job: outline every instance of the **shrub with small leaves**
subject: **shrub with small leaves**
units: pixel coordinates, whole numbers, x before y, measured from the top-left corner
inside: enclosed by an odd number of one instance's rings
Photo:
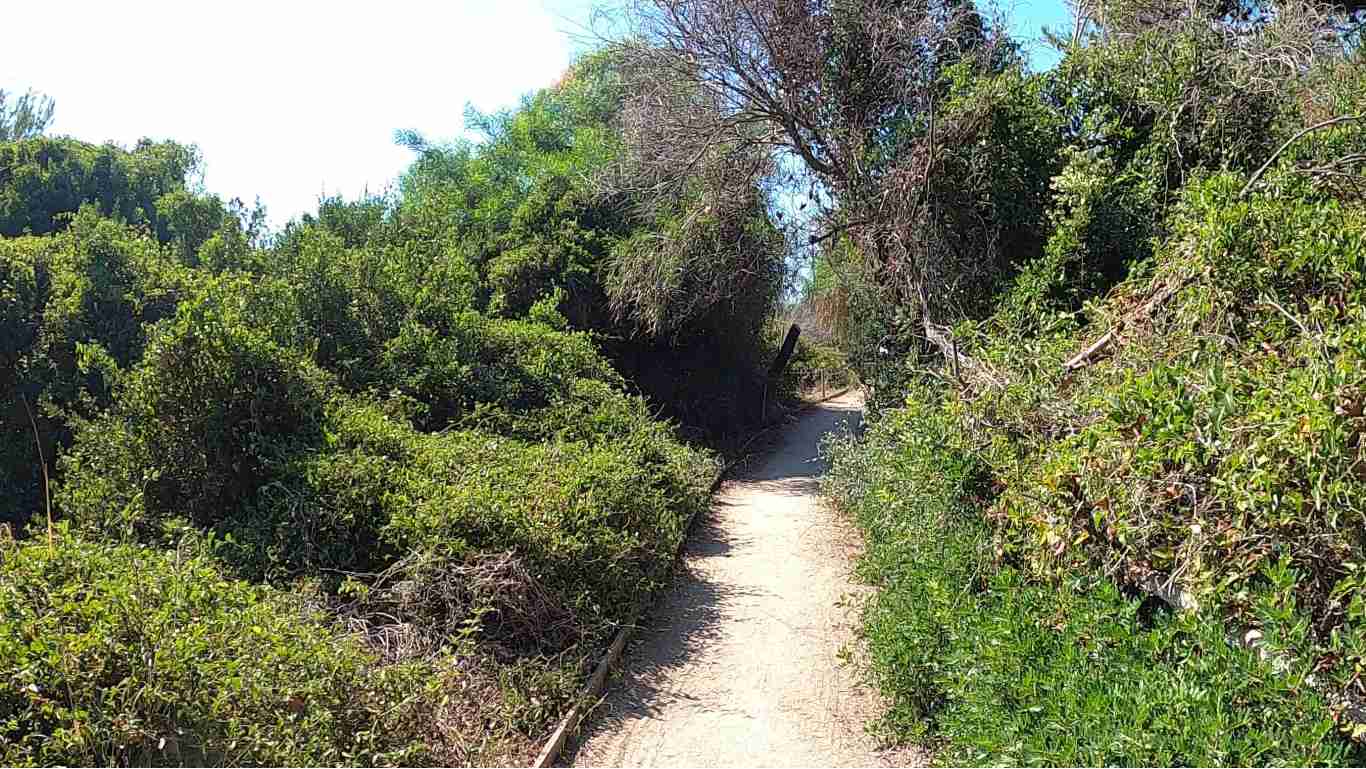
[[[255,764],[259,765],[410,764],[438,761],[426,737],[440,672],[424,662],[384,665],[356,639],[340,630],[298,595],[231,580],[192,546],[166,551],[85,541],[62,531],[55,541],[0,542],[0,703],[0,762],[11,765]]]

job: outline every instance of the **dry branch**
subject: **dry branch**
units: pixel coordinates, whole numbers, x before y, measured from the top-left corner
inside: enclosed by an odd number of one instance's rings
[[[1253,174],[1237,196],[1240,200],[1244,198],[1267,170],[1279,157],[1283,152],[1298,140],[1311,133],[1322,129],[1349,122],[1366,121],[1366,115],[1340,115],[1309,126],[1296,133],[1279,146]]]
[[[1007,381],[991,365],[979,359],[961,352],[960,346],[949,328],[932,322],[927,319],[923,323],[925,338],[938,349],[945,359],[953,368],[955,376],[959,383],[975,389],[996,388],[1003,387]]]
[[[1130,324],[1150,318],[1152,313],[1193,280],[1193,277],[1186,277],[1170,283],[1157,291],[1150,300],[1125,318],[1119,320],[1101,336],[1063,364],[1063,373],[1067,374],[1085,367],[1096,360],[1099,354],[1108,350],[1116,340],[1120,328],[1126,324]]]
[[[1069,372],[1087,365],[1092,357],[1108,348],[1116,334],[1116,329],[1112,328],[1082,351],[1077,354],[1063,364],[1064,372]]]

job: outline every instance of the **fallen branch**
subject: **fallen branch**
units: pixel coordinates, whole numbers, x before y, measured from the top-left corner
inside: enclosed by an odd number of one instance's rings
[[[949,328],[935,324],[926,319],[923,323],[923,328],[926,339],[937,348],[953,368],[956,379],[962,384],[964,371],[968,374],[970,380],[984,380],[987,385],[999,387],[1004,385],[1004,381],[989,364],[960,352],[959,345]],[[971,381],[966,384],[976,384],[978,381]]]
[[[1116,329],[1112,328],[1097,340],[1063,364],[1064,371],[1069,372],[1087,365],[1092,357],[1108,348],[1116,334]]]
[[[1062,368],[1065,375],[1085,367],[1094,361],[1097,356],[1111,347],[1117,336],[1118,329],[1125,324],[1150,317],[1154,311],[1190,282],[1193,278],[1187,277],[1169,285],[1160,290],[1145,304],[1126,318],[1118,321],[1100,337],[1064,363]]]

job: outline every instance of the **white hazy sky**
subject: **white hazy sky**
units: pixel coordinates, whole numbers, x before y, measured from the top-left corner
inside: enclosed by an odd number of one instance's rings
[[[570,35],[587,16],[590,0],[471,0],[366,2],[294,0],[215,2],[198,0],[63,0],[59,2],[10,2],[0,16],[0,88],[19,91],[31,87],[57,100],[51,133],[130,145],[143,136],[198,144],[206,161],[205,183],[210,191],[250,202],[260,195],[276,225],[315,207],[320,193],[356,195],[366,188],[379,192],[403,170],[412,154],[392,142],[394,129],[415,128],[436,139],[459,135],[466,102],[487,110],[515,104],[520,95],[552,83],[568,65],[577,46]]]
[[[392,142],[394,129],[415,128],[431,138],[451,138],[461,134],[466,103],[487,111],[514,105],[521,95],[553,83],[571,61],[595,0],[390,0],[383,2],[292,0],[54,0],[27,2],[9,1],[0,15],[0,89],[41,91],[57,100],[51,133],[129,146],[143,136],[197,144],[205,158],[205,187],[221,196],[264,201],[274,226],[315,207],[321,193],[354,197],[364,190],[382,191],[410,162],[412,154]],[[1064,13],[1061,0],[1012,0],[1015,34],[1034,37],[1041,23],[1056,23]]]

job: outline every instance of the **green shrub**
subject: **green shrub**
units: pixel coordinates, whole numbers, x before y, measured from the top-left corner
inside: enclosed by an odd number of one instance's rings
[[[1055,585],[1036,585],[1009,567],[993,575],[968,614],[944,629],[951,638],[944,665],[954,672],[939,679],[947,704],[937,718],[938,733],[950,744],[938,759],[945,764],[1071,765],[1341,765],[1362,755],[1337,738],[1331,699],[1313,688],[1308,664],[1280,671],[1226,637],[1218,615],[1144,616],[1149,607],[1132,598],[1124,598],[1111,583],[1074,579]]]
[[[1335,737],[1336,703],[1312,684],[1313,662],[1284,653],[1304,641],[1307,625],[1283,624],[1288,607],[1274,588],[1253,596],[1266,627],[1282,627],[1265,660],[1229,637],[1219,614],[1173,614],[1159,603],[1122,594],[1110,580],[1067,570],[1041,579],[1001,550],[985,512],[990,477],[951,410],[927,386],[913,390],[905,408],[887,413],[869,432],[866,443],[837,442],[828,488],[855,517],[869,543],[859,572],[879,588],[864,613],[874,677],[893,704],[882,725],[894,738],[928,737],[940,746],[936,761],[948,765],[1160,765],[1337,764],[1361,759],[1360,750]],[[1294,578],[1283,571],[1267,575],[1270,583]]]
[[[533,443],[475,430],[421,434],[391,408],[337,396],[321,410],[313,444],[299,440],[309,432],[291,432],[289,441],[250,425],[206,421],[199,429],[266,452],[250,485],[232,485],[207,520],[152,504],[158,500],[140,491],[148,478],[214,478],[209,466],[172,467],[179,455],[148,452],[168,431],[157,421],[123,409],[83,430],[69,461],[61,501],[80,527],[91,535],[119,539],[131,532],[146,542],[170,545],[194,535],[186,524],[208,529],[207,551],[233,575],[283,586],[317,585],[320,598],[361,624],[399,658],[457,655],[461,665],[486,668],[476,700],[457,700],[463,724],[444,737],[470,751],[461,761],[489,760],[477,747],[535,739],[567,706],[581,682],[582,669],[616,628],[634,618],[642,602],[664,583],[687,518],[704,504],[713,466],[698,453],[681,446],[633,400],[609,389],[608,408],[583,415],[589,421],[563,429],[587,435],[588,441],[555,437]],[[270,414],[300,403],[286,390]],[[264,367],[281,381],[290,381],[289,369]],[[223,408],[206,413],[216,420],[236,413]],[[191,460],[205,452],[190,440]],[[271,349],[247,343],[246,351]]]
[[[567,219],[565,209],[569,200],[542,212],[547,220],[558,224],[556,231],[537,235],[533,240],[503,251],[490,261],[487,268],[487,278],[491,293],[489,308],[491,314],[509,317],[526,317],[536,302],[559,291],[582,328],[590,323],[590,314],[604,315],[603,297],[595,296],[601,289],[595,285],[593,269],[608,247],[610,236],[604,233],[586,230],[580,226],[577,219]],[[513,222],[523,219],[528,204],[523,204]]]
[[[230,286],[220,286],[180,305],[175,318],[159,328],[139,365],[128,374],[113,411],[83,431],[63,466],[70,479],[62,496],[62,507],[75,518],[116,533],[125,530],[124,523],[106,520],[115,513],[144,535],[170,516],[183,514],[196,525],[210,527],[231,516],[262,487],[279,478],[284,464],[296,451],[320,444],[329,379],[299,354],[277,344],[267,333],[251,326],[243,295],[233,295]]]
[[[483,639],[519,653],[557,653],[582,640],[599,641],[616,624],[630,620],[644,598],[662,585],[670,564],[667,555],[678,547],[686,514],[696,509],[699,498],[671,498],[650,470],[607,447],[591,448],[576,444],[529,447],[478,433],[458,435],[440,445],[425,445],[399,483],[408,504],[392,508],[382,537],[398,551],[423,554],[433,568],[422,570],[429,578],[440,578],[453,566],[471,566],[486,561],[490,554],[508,553],[529,576],[528,597],[543,596],[544,606],[499,606],[495,616],[479,617],[488,607],[474,605],[463,607],[465,614],[449,618],[457,623],[474,620]],[[560,627],[517,625],[513,613],[548,612],[558,618]]]
[[[586,334],[559,332],[538,323],[486,318],[470,311],[450,318],[442,329],[408,322],[384,348],[374,374],[376,387],[411,398],[425,409],[418,426],[430,432],[470,419],[478,419],[489,409],[506,415],[537,410],[572,399],[578,382],[593,380],[615,387],[625,386],[621,378],[599,354]]]
[[[186,179],[197,172],[200,162],[197,150],[191,146],[142,139],[131,152],[111,144],[95,145],[68,138],[36,138],[0,143],[0,237],[12,237],[25,234],[42,235],[63,229],[66,216],[89,204],[101,215],[132,225],[148,225],[156,229],[163,243],[171,238],[158,214],[157,205],[165,194],[186,189]]]
[[[1057,330],[1048,326],[1058,321],[1057,315],[1079,311],[1086,299],[1101,295],[1151,255],[1159,201],[1144,176],[1131,169],[1117,169],[1115,157],[1078,151],[1066,154],[1067,163],[1052,180],[1051,231],[1040,256],[1025,263],[1011,284],[1000,295],[995,321],[1004,330],[1031,335]]]
[[[176,303],[196,280],[155,241],[133,229],[97,216],[86,208],[72,218],[65,230],[49,237],[0,238],[0,338],[0,485],[9,509],[0,508],[0,521],[20,525],[43,504],[42,469],[32,429],[35,423],[42,441],[43,456],[50,463],[70,441],[73,423],[109,406],[118,379],[141,357],[150,325],[174,313]]]
[[[44,702],[0,688],[1,757],[18,762],[511,763],[572,701],[589,659],[666,579],[687,520],[704,506],[717,465],[706,453],[685,446],[657,415],[681,388],[687,404],[671,411],[733,432],[755,387],[760,330],[776,296],[781,245],[757,191],[724,217],[692,194],[663,215],[690,263],[745,259],[754,283],[728,281],[723,263],[666,287],[668,333],[649,334],[609,306],[607,263],[621,238],[662,225],[633,202],[590,187],[618,150],[611,123],[618,102],[591,66],[510,114],[483,118],[487,144],[423,152],[398,198],[329,199],[264,246],[260,212],[194,193],[195,152],[177,145],[145,143],[130,153],[63,140],[0,145],[0,475],[0,522],[21,523],[42,506],[44,490],[27,405],[53,473],[56,515],[81,538],[63,538],[52,553],[0,581],[31,614],[1,614],[0,651],[35,673]],[[302,679],[319,692],[354,688],[356,700],[296,707],[292,687]],[[49,705],[49,681],[67,687],[65,704],[35,720],[25,708]],[[53,661],[30,640],[44,632],[68,645]],[[244,673],[217,668],[250,657],[263,666]],[[408,717],[420,710],[430,722],[421,734]],[[30,560],[42,542],[10,549]],[[112,709],[100,686],[125,697]],[[201,615],[201,635],[182,627]],[[632,256],[648,269],[647,247]]]
[[[1191,185],[1171,217],[1172,237],[1164,243],[1149,274],[1131,279],[1096,313],[1110,325],[1163,290],[1171,297],[1133,327],[1114,353],[1070,381],[1059,376],[1061,361],[1088,342],[1082,333],[1065,334],[1036,348],[1044,354],[1024,367],[1017,347],[1000,342],[987,353],[1010,370],[1019,385],[964,404],[965,417],[992,415],[1019,430],[1014,437],[998,436],[989,461],[1006,489],[994,508],[1005,548],[1044,570],[1085,562],[1121,577],[1130,586],[1166,582],[1197,604],[1222,608],[1234,626],[1259,627],[1246,594],[1264,583],[1263,571],[1285,557],[1299,576],[1292,588],[1298,605],[1318,630],[1302,653],[1321,660],[1337,675],[1352,676],[1356,629],[1343,610],[1359,598],[1348,572],[1362,561],[1363,479],[1360,472],[1361,391],[1366,385],[1366,351],[1361,312],[1366,265],[1366,219],[1357,211],[1289,183],[1283,193],[1238,199],[1241,179],[1225,174]]]
[[[438,671],[425,664],[383,665],[353,637],[337,630],[299,596],[228,579],[209,560],[191,550],[154,551],[135,546],[93,543],[63,534],[54,542],[0,543],[0,671],[0,761],[13,765],[263,764],[267,765],[406,764],[437,761],[426,738]]]
[[[383,344],[397,334],[401,324],[412,308],[403,268],[393,260],[385,259],[382,253],[347,247],[343,238],[315,226],[302,229],[293,240],[291,252],[282,252],[278,273],[292,285],[304,328],[316,345],[314,356],[320,366],[335,373],[344,381],[363,386],[367,382]]]
[[[1247,178],[1221,173],[1189,183],[1161,226],[1168,234],[1109,296],[1076,313],[1058,305],[1003,303],[997,319],[958,328],[964,349],[993,374],[959,390],[913,385],[906,407],[887,413],[865,449],[843,448],[834,487],[859,517],[869,539],[868,568],[882,589],[866,616],[880,680],[897,703],[888,721],[900,735],[931,733],[946,741],[945,761],[1029,763],[1327,763],[1362,759],[1354,680],[1363,663],[1362,496],[1361,441],[1366,364],[1361,307],[1366,301],[1366,222],[1359,207],[1336,199],[1298,174],[1272,171],[1263,192],[1241,193]],[[1078,372],[1065,372],[1062,364],[1110,328],[1115,338]],[[1021,272],[1018,296],[1037,295],[1038,275],[1071,268],[1044,260]],[[986,481],[976,487],[964,483],[957,462],[970,462]],[[1258,637],[1256,652],[1238,641]]]
[[[596,435],[593,443],[560,441],[530,444],[484,432],[460,431],[426,435],[370,406],[341,405],[328,412],[326,446],[296,454],[279,469],[279,476],[214,529],[222,539],[219,556],[255,578],[312,574],[328,577],[341,572],[372,575],[393,567],[393,580],[421,563],[421,568],[404,579],[469,579],[450,575],[494,555],[510,554],[536,577],[539,586],[584,635],[593,636],[630,617],[639,600],[661,584],[687,517],[703,503],[710,474],[699,456],[658,433],[640,430],[609,440]],[[431,618],[445,628],[478,623],[479,606],[458,601]],[[504,645],[545,651],[537,628],[527,627],[525,638],[501,638]]]
[[[438,558],[448,571],[499,553],[513,553],[591,636],[628,617],[635,604],[663,580],[686,519],[704,500],[714,467],[702,455],[679,445],[639,402],[615,389],[612,373],[586,339],[522,322],[486,320],[472,314],[453,337],[423,337],[443,354],[440,384],[417,388],[383,407],[344,394],[300,352],[279,345],[252,320],[250,294],[229,286],[212,286],[157,330],[140,365],[127,374],[111,413],[87,425],[66,457],[59,506],[84,531],[103,537],[170,543],[185,524],[215,533],[215,553],[244,577],[275,582],[312,575],[336,590],[342,573],[376,574],[414,559]],[[406,418],[425,397],[427,404],[455,403],[481,431],[417,432]],[[463,623],[479,611],[463,604],[452,622]],[[428,377],[431,370],[413,366],[414,377]],[[515,641],[539,649],[535,638]]]
[[[763,333],[781,288],[783,242],[759,189],[737,191],[722,204],[703,195],[708,172],[690,168],[688,184],[675,193],[605,193],[599,182],[618,177],[624,157],[615,123],[622,96],[617,60],[608,53],[585,56],[556,86],[536,94],[514,112],[479,117],[472,124],[485,135],[485,142],[440,147],[410,133],[402,140],[421,154],[402,179],[392,238],[412,248],[439,243],[478,272],[479,284],[472,310],[501,319],[531,319],[555,327],[592,333],[604,356],[658,412],[683,425],[689,436],[722,441],[756,422],[763,393]],[[420,323],[444,335],[445,323],[423,318]]]
[[[25,375],[21,365],[31,354],[41,328],[43,307],[50,289],[44,254],[46,243],[38,239],[12,240],[0,240],[0,498],[7,500],[0,509],[0,524],[22,526],[32,511],[42,505],[41,466],[28,419],[40,391]]]
[[[952,420],[936,403],[932,390],[922,384],[907,400],[904,410],[890,411],[876,421],[864,444],[848,436],[831,442],[832,470],[824,481],[825,489],[843,509],[854,515],[867,546],[858,568],[861,577],[882,588],[865,614],[866,630],[876,677],[892,706],[886,720],[899,738],[921,732],[922,721],[943,706],[943,692],[936,679],[953,672],[947,668],[948,625],[962,620],[955,615],[968,611],[972,595],[988,572],[991,557],[989,531],[972,504],[983,483],[985,468],[961,448]]]

